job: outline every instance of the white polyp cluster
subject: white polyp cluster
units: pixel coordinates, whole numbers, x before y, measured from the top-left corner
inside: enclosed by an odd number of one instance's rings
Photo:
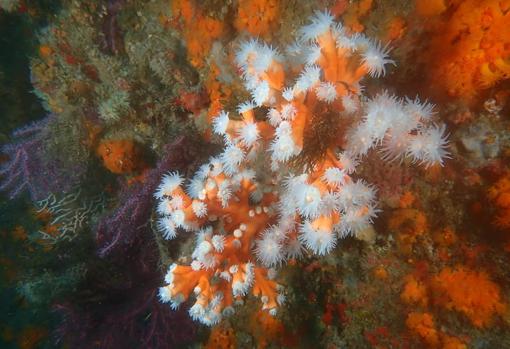
[[[208,302],[206,306],[203,305],[197,301],[189,310],[189,314],[192,319],[200,322],[208,326],[213,326],[217,324],[221,321],[222,317],[222,306],[223,296],[220,292],[214,296],[212,300]],[[200,295],[198,297],[199,299],[204,296]]]
[[[211,269],[215,267],[219,264],[219,260],[217,254],[222,252],[224,248],[225,238],[221,235],[213,235],[212,229],[206,229],[198,232],[197,235],[196,246],[192,254],[193,261],[192,264],[192,268],[194,262],[198,269]]]
[[[314,183],[310,183],[307,175],[287,178],[281,197],[280,212],[282,219],[291,220],[297,213],[301,218],[301,224],[299,230],[299,242],[313,252],[320,255],[328,254],[336,245],[338,238],[342,238],[348,235],[354,235],[371,224],[376,212],[375,189],[361,180],[355,181],[349,177],[344,169],[331,167],[326,169],[323,177],[315,180]],[[298,245],[295,253],[299,254],[299,246]]]
[[[315,253],[319,255],[324,255],[329,253],[335,248],[337,241],[337,236],[333,232],[326,229],[315,228],[309,220],[306,220],[302,225],[300,231],[299,240],[309,249]]]
[[[445,158],[449,158],[449,154],[447,150],[448,140],[447,142],[446,126],[444,125],[438,126],[433,124],[425,128],[420,129],[417,134],[410,137],[409,143],[406,149],[407,153],[406,154],[412,157],[416,161],[422,163],[427,167],[438,163],[442,165]]]
[[[240,42],[234,59],[242,75],[243,83],[250,97],[236,107],[221,111],[212,118],[212,132],[225,143],[223,151],[208,160],[184,186],[184,179],[174,171],[165,174],[154,195],[156,199],[157,227],[165,239],[173,239],[183,230],[195,233],[196,239],[189,266],[172,265],[165,276],[166,286],[160,289],[159,298],[174,309],[190,297],[195,297],[196,301],[189,311],[190,317],[207,325],[216,324],[250,293],[260,298],[262,308],[274,315],[285,300],[283,288],[275,282],[276,269],[290,259],[300,258],[305,254],[327,255],[347,236],[356,236],[372,224],[377,213],[376,188],[354,177],[363,158],[374,149],[380,150],[383,161],[401,160],[406,157],[426,167],[442,163],[448,156],[446,127],[434,120],[434,106],[417,98],[400,98],[384,91],[371,97],[365,96],[361,84],[366,77],[377,78],[385,74],[388,66],[396,63],[388,57],[390,48],[361,34],[351,34],[327,12],[315,12],[308,24],[300,29],[298,40],[284,50],[285,54],[257,39]],[[321,132],[321,128],[313,129],[315,121],[327,127],[337,122],[342,125],[338,139],[328,139],[333,145],[315,162],[299,168],[302,159],[309,155],[310,137]]]
[[[230,272],[233,276],[232,288],[232,292],[234,297],[241,296],[245,296],[248,292],[253,284],[254,280],[254,265],[249,262],[243,265],[235,266],[230,268]]]
[[[249,147],[255,144],[255,143],[259,138],[259,132],[256,123],[252,122],[246,122],[240,129],[238,132],[240,140],[245,146]]]
[[[316,11],[310,19],[310,23],[302,27],[299,31],[301,41],[306,42],[313,42],[321,35],[328,31],[334,23],[334,19],[331,13],[328,11],[320,12],[322,11]]]
[[[169,303],[172,309],[177,309],[185,300],[185,296],[181,293],[175,291],[174,283],[174,272],[178,266],[176,264],[172,264],[168,269],[167,273],[165,276],[165,281],[168,285],[164,287],[160,287],[159,292],[159,297],[161,302],[165,303]]]
[[[292,157],[299,154],[301,150],[296,144],[292,136],[292,129],[290,123],[286,121],[282,121],[275,131],[275,137],[272,142],[270,146],[270,152],[272,153],[272,157],[273,161],[280,162],[284,162],[288,160]]]
[[[366,155],[369,150],[381,145],[383,159],[391,161],[408,155],[414,161],[422,163],[427,167],[436,163],[443,165],[443,159],[448,158],[446,129],[444,125],[438,126],[430,121],[433,115],[433,105],[427,102],[422,102],[417,98],[413,99],[400,99],[385,92],[377,95],[366,103],[362,119],[349,133],[347,148],[352,157],[360,157]]]
[[[183,183],[184,179],[177,173],[173,172],[169,172],[169,173],[164,175],[160,184],[154,194],[155,198],[160,199],[167,197],[171,197],[173,191],[179,186]]]
[[[276,49],[255,39],[241,43],[238,51],[236,55],[236,61],[243,74],[244,86],[250,93],[252,97],[252,102],[254,106],[260,106],[275,103],[274,91],[266,80],[263,79],[263,74],[274,68],[273,64],[282,60],[281,56]]]

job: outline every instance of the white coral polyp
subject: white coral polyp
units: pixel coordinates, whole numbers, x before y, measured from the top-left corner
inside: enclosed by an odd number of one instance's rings
[[[346,175],[345,171],[340,169],[336,167],[330,167],[325,170],[324,178],[327,184],[331,186],[340,186],[344,184],[345,182]]]
[[[277,161],[284,162],[288,160],[295,155],[299,154],[300,150],[295,143],[292,134],[291,125],[287,122],[282,122],[276,131],[276,136],[270,145],[270,152],[271,150],[273,160]]]
[[[171,196],[173,191],[179,186],[183,183],[184,179],[177,173],[173,172],[169,172],[169,173],[164,175],[161,182],[156,191],[154,195],[157,199],[161,199],[165,196]]]
[[[319,36],[323,34],[328,30],[329,30],[333,23],[333,17],[329,11],[316,11],[310,19],[311,23],[302,27],[299,31],[302,41],[311,41],[316,40]]]
[[[258,259],[264,266],[269,267],[278,265],[282,263],[284,256],[281,242],[271,234],[265,234],[262,238],[256,241],[256,246],[254,251]]]
[[[221,156],[221,162],[226,173],[231,175],[238,171],[240,165],[244,159],[245,155],[243,151],[233,143],[229,143]]]
[[[367,46],[365,51],[362,55],[362,61],[367,67],[370,75],[377,78],[384,75],[386,73],[385,64],[391,64],[395,65],[395,62],[388,57],[389,50],[388,46],[382,46],[380,42],[369,41],[371,42]]]
[[[333,83],[329,82],[321,82],[316,88],[316,93],[319,100],[329,103],[331,103],[337,98],[337,94],[335,85]]]
[[[443,166],[443,160],[449,157],[449,153],[447,150],[448,144],[445,124],[439,127],[434,125],[426,129],[422,130],[416,135],[410,138],[410,141],[408,146],[407,153],[410,156],[416,161],[423,163],[427,167],[437,163]]]
[[[213,117],[213,122],[212,127],[213,125],[213,130],[216,134],[223,135],[225,134],[229,123],[229,113],[227,112],[221,111],[214,119]]]
[[[158,228],[164,238],[168,240],[173,239],[177,236],[176,226],[172,218],[167,216],[168,217],[163,217],[158,220]]]
[[[305,221],[300,230],[299,238],[300,242],[304,244],[307,248],[311,250],[315,253],[319,255],[323,255],[327,254],[336,247],[337,237],[333,232],[320,229],[314,229],[310,221]]]
[[[301,215],[308,218],[315,217],[319,214],[321,205],[321,193],[319,189],[312,185],[302,184],[295,187],[294,197],[299,211]]]
[[[205,217],[207,214],[207,206],[204,202],[195,200],[195,201],[192,202],[192,208],[195,215],[199,218]]]
[[[249,123],[245,123],[238,133],[241,140],[244,145],[248,147],[253,145],[259,138],[259,132],[256,123],[252,122],[247,122]]]

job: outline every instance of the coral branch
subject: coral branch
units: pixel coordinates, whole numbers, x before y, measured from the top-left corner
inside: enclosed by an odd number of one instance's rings
[[[184,189],[184,178],[175,172],[165,174],[154,195],[158,200],[159,228],[166,239],[173,239],[182,230],[195,232],[197,236],[190,266],[172,264],[165,277],[167,285],[160,289],[160,299],[175,308],[194,294],[196,301],[189,311],[192,318],[207,325],[214,325],[234,311],[233,300],[240,300],[250,292],[261,300],[263,309],[274,315],[285,298],[282,286],[276,282],[274,269],[289,259],[300,257],[306,249],[310,254],[325,255],[335,248],[340,238],[358,234],[369,227],[376,214],[375,188],[352,177],[357,165],[371,149],[383,145],[384,157],[389,160],[406,156],[427,166],[440,163],[447,157],[445,127],[434,124],[431,104],[409,99],[403,100],[384,92],[370,99],[363,98],[361,81],[368,76],[376,78],[385,74],[387,65],[395,63],[388,56],[389,48],[362,35],[350,35],[327,11],[314,13],[311,23],[301,28],[298,42],[286,50],[287,56],[267,44],[254,39],[241,43],[234,58],[251,99],[239,105],[236,111],[221,111],[212,121],[213,131],[224,139],[225,150],[201,167]],[[288,72],[301,70],[296,77]]]

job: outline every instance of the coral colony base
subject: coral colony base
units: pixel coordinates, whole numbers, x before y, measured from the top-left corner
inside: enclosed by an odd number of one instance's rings
[[[323,256],[334,249],[339,239],[367,229],[376,215],[376,189],[362,180],[352,178],[357,166],[370,149],[379,148],[384,160],[393,161],[407,157],[427,167],[439,163],[448,157],[445,126],[434,123],[433,105],[417,99],[402,99],[383,91],[372,98],[364,95],[361,80],[367,76],[375,78],[384,75],[388,64],[395,64],[388,56],[388,48],[362,34],[351,35],[327,12],[316,12],[309,24],[301,28],[298,40],[283,53],[255,38],[241,43],[236,54],[236,63],[241,71],[245,88],[251,93],[251,100],[239,105],[237,111],[221,111],[213,120],[213,131],[224,139],[225,147],[221,154],[210,159],[186,185],[179,173],[167,173],[155,193],[158,202],[159,228],[166,239],[175,238],[179,230],[196,232],[196,246],[193,252],[191,265],[171,265],[165,277],[166,286],[160,288],[160,299],[176,308],[194,293],[196,300],[188,312],[192,318],[207,325],[213,325],[234,311],[234,306],[250,292],[261,300],[263,309],[274,315],[285,299],[283,287],[275,281],[277,267],[292,258],[299,258],[306,251]],[[296,76],[290,72],[300,71]]]

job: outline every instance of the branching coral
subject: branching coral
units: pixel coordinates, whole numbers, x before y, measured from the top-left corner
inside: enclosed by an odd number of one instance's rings
[[[447,155],[445,128],[432,123],[432,105],[413,99],[402,100],[383,92],[363,103],[361,82],[366,76],[379,77],[385,73],[387,64],[395,63],[388,57],[388,48],[362,35],[348,35],[340,23],[335,23],[329,12],[317,12],[300,31],[300,40],[288,48],[285,56],[269,45],[253,39],[240,43],[235,57],[246,87],[252,98],[238,106],[237,113],[222,111],[213,120],[213,131],[224,138],[225,150],[202,166],[185,188],[183,178],[177,173],[167,173],[155,193],[158,200],[159,228],[166,239],[173,239],[181,229],[197,232],[197,240],[190,265],[171,265],[165,279],[168,285],[160,289],[161,300],[176,308],[194,293],[196,300],[189,312],[193,318],[208,325],[218,324],[223,315],[232,313],[235,300],[240,300],[250,292],[262,300],[262,308],[274,314],[284,299],[282,287],[273,280],[275,274],[273,269],[288,259],[301,256],[305,250],[322,256],[332,251],[339,238],[356,234],[369,226],[377,211],[375,207],[375,189],[363,181],[351,178],[358,163],[369,150],[382,144],[384,157],[392,159],[408,156],[415,161],[429,165],[442,162]],[[300,70],[296,77],[291,72]]]

